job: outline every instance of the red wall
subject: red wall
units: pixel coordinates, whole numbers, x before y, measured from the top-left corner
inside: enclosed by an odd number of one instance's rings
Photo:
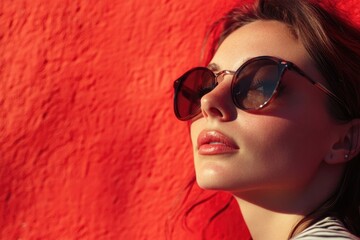
[[[187,183],[192,172],[191,148],[186,123],[177,122],[172,112],[172,81],[185,70],[199,63],[201,42],[208,25],[232,5],[232,1],[212,0],[178,1],[172,0],[129,0],[125,1],[65,0],[3,0],[0,4],[0,205],[0,239],[164,239],[165,222],[183,192],[182,188]],[[209,228],[211,239],[224,239],[247,234],[239,218],[235,221],[242,227],[228,227],[226,222],[231,214],[235,215],[239,212],[235,207],[232,213],[226,213]],[[179,225],[175,227],[174,239],[199,239],[199,232],[187,233]],[[345,7],[358,6],[357,0],[348,0]],[[352,14],[359,20],[359,9],[352,8]],[[202,219],[201,213],[196,219],[192,216],[195,222]]]

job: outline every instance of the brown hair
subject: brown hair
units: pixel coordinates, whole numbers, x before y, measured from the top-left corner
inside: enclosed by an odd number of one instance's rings
[[[360,31],[346,20],[333,8],[326,8],[316,1],[294,0],[289,1],[279,0],[259,0],[252,4],[245,5],[233,9],[213,25],[211,32],[215,37],[207,59],[210,59],[224,39],[237,29],[249,23],[259,20],[275,20],[286,24],[291,30],[302,42],[315,63],[318,69],[327,81],[329,88],[346,104],[346,108],[329,99],[329,110],[333,117],[342,122],[349,122],[354,119],[360,118]],[[320,206],[299,222],[290,235],[292,236],[296,233],[300,226],[305,227],[327,216],[333,216],[342,221],[349,231],[360,237],[360,156],[356,155],[348,162],[342,179],[336,192]],[[199,201],[190,207],[186,214],[203,202]],[[359,138],[355,134],[353,138]],[[219,212],[225,211],[222,208]]]

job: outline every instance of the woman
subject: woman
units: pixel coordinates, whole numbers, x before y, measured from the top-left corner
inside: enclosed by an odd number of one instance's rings
[[[232,10],[216,25],[221,31],[208,66],[191,69],[175,81],[174,107],[176,116],[181,120],[189,120],[194,156],[196,180],[201,188],[230,192],[239,205],[253,239],[359,239],[360,233],[360,161],[359,157],[360,101],[360,32],[333,13],[316,3],[299,0],[286,1],[280,0],[260,0],[250,6],[245,6]]]

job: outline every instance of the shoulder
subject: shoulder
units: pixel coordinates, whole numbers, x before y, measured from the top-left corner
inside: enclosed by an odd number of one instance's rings
[[[316,223],[310,226],[300,233],[293,238],[290,239],[293,240],[318,240],[322,239],[341,240],[356,240],[360,239],[360,238],[350,233],[338,219],[331,217],[327,217]]]

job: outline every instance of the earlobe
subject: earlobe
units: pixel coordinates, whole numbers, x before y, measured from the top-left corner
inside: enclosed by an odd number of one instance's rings
[[[355,119],[347,124],[348,126],[345,133],[344,137],[340,139],[337,143],[334,144],[330,152],[325,156],[324,161],[329,164],[338,164],[345,163],[349,161],[354,157],[359,154],[360,150],[360,119]]]
[[[350,157],[347,151],[344,150],[344,148],[340,149],[341,148],[335,149],[333,148],[330,153],[325,156],[324,161],[329,164],[340,164],[345,163],[350,160]]]

